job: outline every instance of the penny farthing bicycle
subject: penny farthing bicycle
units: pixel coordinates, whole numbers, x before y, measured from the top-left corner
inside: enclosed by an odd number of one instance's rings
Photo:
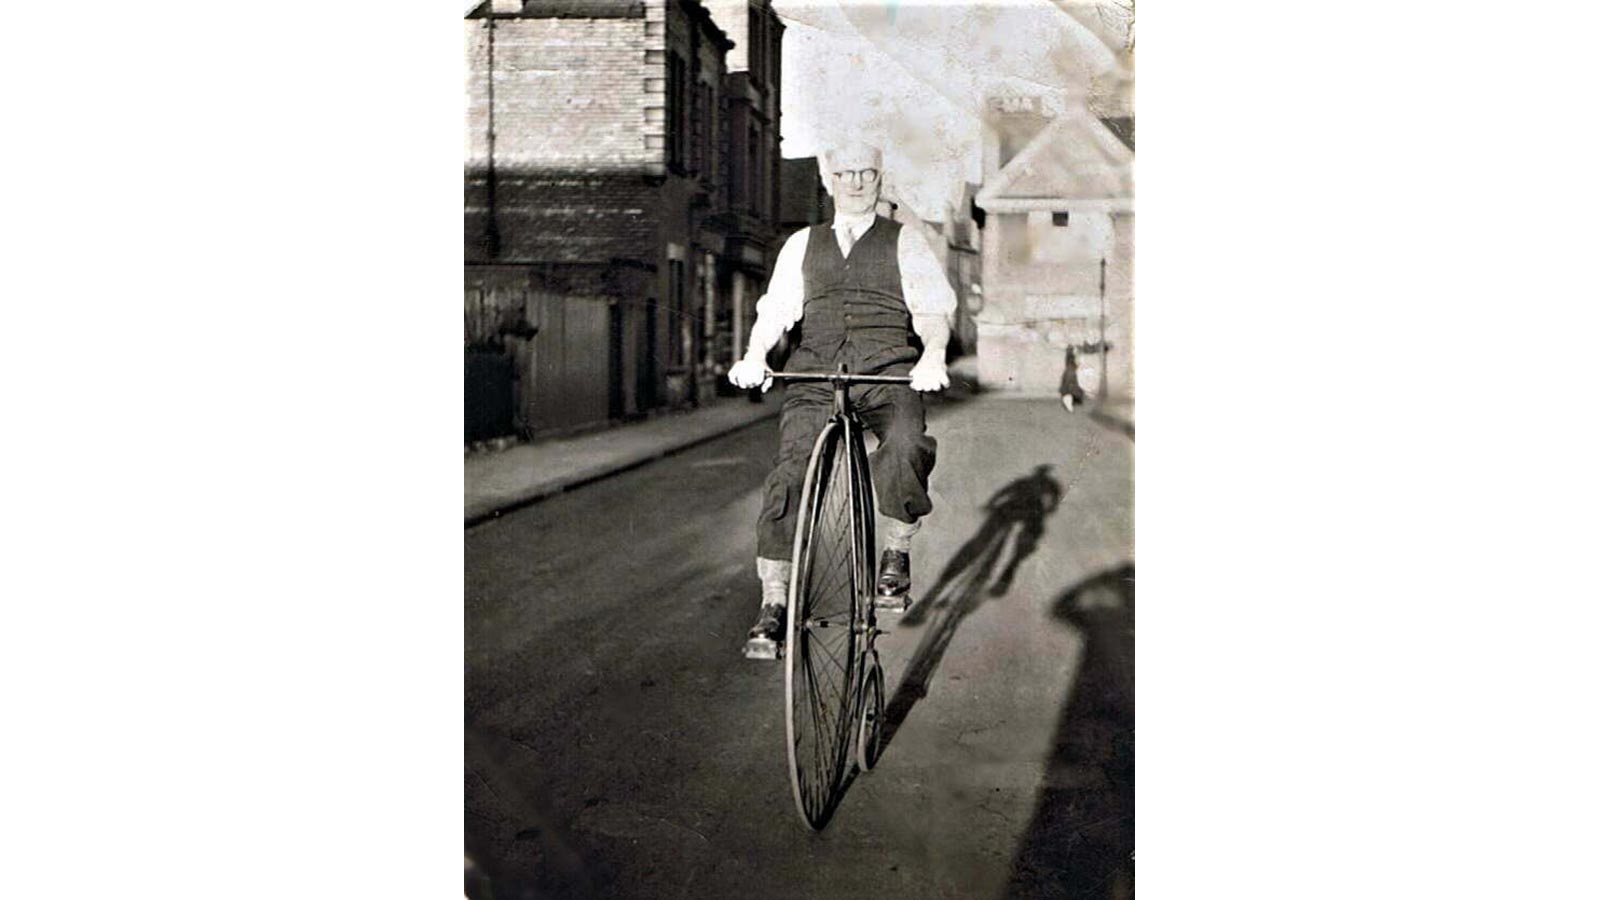
[[[785,646],[785,712],[788,761],[794,798],[803,820],[813,829],[823,829],[837,808],[852,762],[863,771],[871,770],[881,750],[885,697],[884,676],[874,644],[877,636],[874,578],[876,512],[863,423],[851,407],[847,388],[859,384],[910,384],[910,377],[849,375],[842,368],[836,373],[771,373],[774,380],[828,382],[833,388],[832,414],[815,441],[803,483],[793,552]]]

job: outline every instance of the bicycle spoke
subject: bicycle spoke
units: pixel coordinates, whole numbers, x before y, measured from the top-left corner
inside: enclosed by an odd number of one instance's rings
[[[809,664],[811,659],[810,648],[806,647],[802,651],[805,655],[805,674],[808,700],[807,710],[811,726],[810,730],[812,755],[815,766],[814,773],[820,774],[823,770],[822,754],[825,740],[832,730],[828,708],[824,698],[833,691],[824,693],[820,687],[817,668]]]
[[[816,669],[808,668],[807,677],[809,701],[806,705],[810,728],[810,748],[813,764],[810,780],[821,788],[826,788],[836,761],[836,736],[839,724],[833,702],[828,701],[837,691],[824,689]]]
[[[829,664],[843,675],[847,675],[849,670],[843,659],[849,655],[851,648],[849,647],[848,634],[840,634],[830,642],[813,638],[811,642],[815,648],[815,654],[810,658],[817,658],[826,659]],[[849,625],[835,626],[829,630],[847,631]]]
[[[812,703],[813,727],[813,757],[815,782],[820,785],[826,783],[822,773],[828,772],[831,768],[827,753],[827,739],[831,731],[828,721],[827,710],[822,704]],[[813,677],[811,681],[813,689],[817,686]]]
[[[809,694],[817,699],[816,703],[826,704],[829,699],[840,694],[839,681],[815,662],[816,657],[809,655],[806,660],[808,667],[808,684],[814,687]]]
[[[837,721],[830,714],[829,704],[815,703],[810,704],[812,728],[811,754],[812,758],[811,793],[819,812],[821,805],[827,802],[834,774],[838,766],[838,742],[835,737],[838,727]],[[816,687],[816,680],[813,676],[809,682],[814,692]]]
[[[836,654],[824,647],[824,658],[836,669],[843,675],[849,675],[845,666],[839,662]]]
[[[826,683],[828,689],[825,694],[813,689],[813,694],[822,697],[825,702],[836,697],[843,692],[839,682],[830,677],[822,670],[816,666],[807,665],[807,673],[810,684],[815,688],[819,683]],[[807,663],[815,658],[807,648]],[[824,715],[831,711],[824,706],[823,711]],[[841,675],[847,675],[844,669],[840,667]]]
[[[807,749],[810,753],[812,765],[810,771],[814,782],[815,773],[819,770],[818,759],[818,736],[821,731],[821,724],[819,720],[819,714],[815,701],[805,704],[805,710],[809,718],[810,727],[807,732],[810,738]],[[808,698],[814,698],[816,685],[813,677],[808,670],[805,674],[807,685],[807,692]]]

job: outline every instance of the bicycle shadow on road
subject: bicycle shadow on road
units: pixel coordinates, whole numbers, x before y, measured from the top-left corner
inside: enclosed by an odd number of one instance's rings
[[[1053,619],[1077,630],[1085,641],[1081,666],[1068,689],[1030,824],[1019,842],[1004,900],[1069,897],[1085,900],[1122,900],[1133,897],[1134,775],[1134,565],[1130,562],[1092,577],[1065,592],[1052,607]]]
[[[1004,485],[984,504],[988,515],[979,529],[953,556],[934,584],[902,618],[902,625],[915,626],[931,620],[885,710],[883,745],[885,752],[913,706],[927,694],[928,685],[960,624],[986,600],[1007,594],[1021,562],[1034,553],[1044,530],[1044,519],[1059,508],[1063,494],[1061,486],[1050,474],[1051,465],[1039,465],[1030,474]],[[1007,546],[1013,547],[1010,557],[995,575]]]

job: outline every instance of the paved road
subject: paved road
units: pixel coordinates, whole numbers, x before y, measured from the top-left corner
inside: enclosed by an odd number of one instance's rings
[[[941,443],[933,489],[936,511],[914,549],[914,574],[921,606],[879,644],[888,678],[891,734],[881,765],[853,781],[834,821],[819,835],[805,829],[792,807],[783,757],[782,668],[744,660],[738,650],[754,612],[753,529],[762,478],[776,446],[775,424],[763,425],[552,499],[466,533],[466,825],[468,852],[492,878],[494,897],[926,898],[1124,897],[1132,891],[1132,440],[1052,402],[981,397],[938,408],[930,427]]]

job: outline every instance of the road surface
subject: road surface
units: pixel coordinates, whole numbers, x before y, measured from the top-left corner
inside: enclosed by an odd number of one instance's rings
[[[876,770],[854,779],[831,824],[819,835],[804,827],[793,807],[783,754],[782,664],[749,662],[739,652],[759,594],[752,559],[761,481],[777,447],[773,421],[542,502],[466,532],[466,850],[498,900],[527,897],[712,898],[1122,898],[1132,894],[1133,443],[1127,435],[1052,401],[980,396],[937,406],[929,425],[941,446],[931,489],[936,508],[913,547],[917,607],[879,641],[890,696],[888,745]]]

